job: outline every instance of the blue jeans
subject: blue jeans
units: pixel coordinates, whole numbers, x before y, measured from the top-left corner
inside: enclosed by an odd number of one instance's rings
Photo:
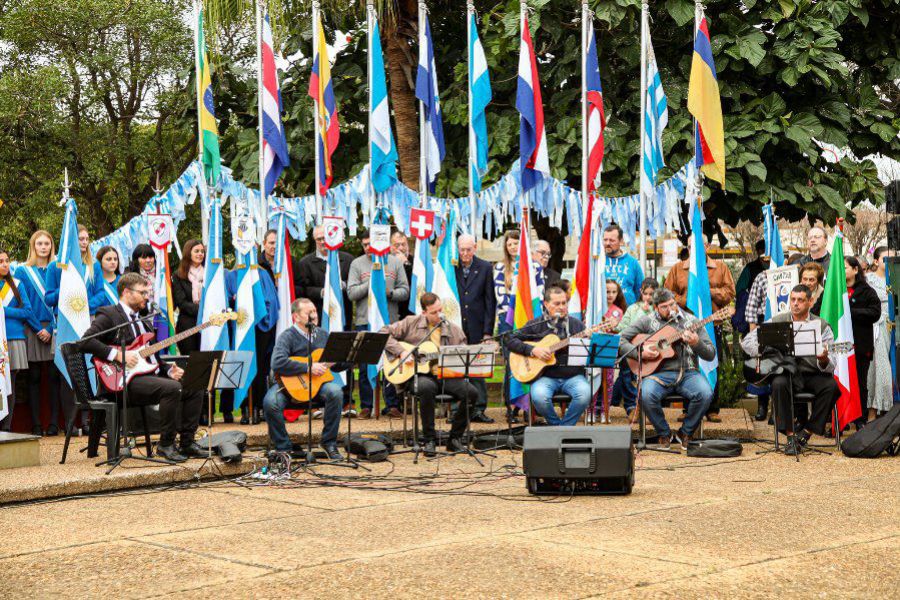
[[[362,409],[368,408],[369,410],[373,409],[374,390],[368,377],[367,365],[361,364],[359,367],[359,385],[360,407]],[[399,407],[399,399],[395,387],[385,381],[382,395],[384,403],[383,412],[392,407]],[[361,331],[369,331],[368,325],[356,325],[354,330]]]
[[[293,447],[286,429],[285,420],[283,411],[295,404],[288,394],[284,393],[279,385],[275,385],[268,390],[263,401],[263,407],[265,414],[269,437],[276,450],[290,452]],[[322,385],[319,392],[313,400],[313,405],[324,405],[324,426],[321,438],[322,446],[336,442],[340,424],[343,396],[341,386],[334,382],[329,382]]]
[[[574,426],[577,422],[589,404],[591,393],[590,384],[582,374],[571,378],[565,379],[542,377],[533,383],[530,390],[532,402],[537,412],[551,425]],[[558,417],[552,402],[552,396],[559,392],[569,394],[572,399],[562,420]]]
[[[637,400],[637,380],[633,372],[624,365],[620,370],[619,375],[615,382],[613,387],[611,405],[618,406],[621,402],[625,409],[629,414],[634,410]]]
[[[659,436],[671,436],[671,430],[665,418],[661,403],[668,395],[677,394],[684,397],[688,403],[685,419],[680,430],[687,435],[691,435],[697,429],[713,398],[713,392],[706,377],[699,370],[690,370],[685,372],[682,380],[676,383],[679,372],[673,371],[662,371],[643,379],[642,390],[642,406],[649,420]]]

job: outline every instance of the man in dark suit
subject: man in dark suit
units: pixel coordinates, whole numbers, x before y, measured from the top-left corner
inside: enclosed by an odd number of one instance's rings
[[[472,235],[461,235],[458,239],[459,263],[455,268],[455,273],[461,309],[462,327],[469,344],[476,344],[492,336],[495,324],[496,302],[493,281],[493,268],[490,263],[475,256],[476,240]],[[484,413],[487,407],[487,392],[485,379],[475,378],[472,383],[478,391],[478,399],[475,406],[475,412],[470,419],[474,422],[491,423],[495,421]]]
[[[323,226],[318,226],[313,229],[313,236],[316,247],[315,252],[302,258],[295,273],[295,287],[297,291],[296,298],[307,298],[311,300],[316,308],[317,314],[323,314],[323,303],[328,250],[325,245],[325,235]],[[340,249],[338,254],[340,266],[345,318],[344,329],[348,331],[352,330],[351,303],[347,295],[346,286],[351,264],[355,257]]]
[[[160,365],[159,374],[136,375],[127,386],[129,406],[142,406],[159,404],[160,426],[161,431],[156,453],[172,462],[182,462],[191,457],[206,457],[207,453],[194,442],[194,437],[199,421],[202,404],[202,393],[183,392],[180,382],[184,372],[180,367]],[[119,304],[99,308],[95,319],[84,335],[85,338],[120,325],[131,322],[130,326],[123,329],[125,344],[129,346],[140,334],[152,332],[152,321],[144,318],[150,287],[141,275],[136,273],[125,273],[118,282]],[[139,357],[138,351],[126,351],[122,357],[116,330],[81,342],[81,350],[95,356],[130,366],[137,364]],[[176,433],[180,434],[179,449],[175,448]],[[158,357],[152,356],[147,360],[159,364]],[[180,422],[176,422],[180,403]]]
[[[532,259],[543,267],[544,279],[544,286],[547,287],[557,284],[561,278],[561,273],[549,267],[549,262],[552,255],[550,244],[544,240],[538,240],[535,244],[532,254]]]

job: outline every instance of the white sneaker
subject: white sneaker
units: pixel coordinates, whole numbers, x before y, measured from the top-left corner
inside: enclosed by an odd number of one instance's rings
[[[356,410],[351,408],[351,409],[346,410],[342,411],[342,417],[345,417],[354,418],[358,415]]]
[[[603,424],[609,424],[610,422],[609,416],[605,414],[601,414],[600,417],[600,423]]]
[[[596,421],[596,415],[590,412],[588,412],[586,419],[586,423],[589,425],[593,425]]]
[[[313,419],[322,419],[323,415],[323,411],[320,409],[316,409],[312,414]]]

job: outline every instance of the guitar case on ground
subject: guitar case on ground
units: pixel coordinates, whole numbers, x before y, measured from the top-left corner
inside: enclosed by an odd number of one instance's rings
[[[841,450],[845,456],[855,458],[876,458],[885,452],[891,456],[896,456],[900,447],[900,404],[895,404],[888,412],[867,424],[863,428],[849,436],[841,443]]]

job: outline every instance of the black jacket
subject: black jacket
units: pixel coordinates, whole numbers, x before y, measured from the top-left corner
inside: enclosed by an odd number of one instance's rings
[[[496,300],[493,281],[493,266],[485,260],[474,257],[470,268],[468,277],[464,277],[464,270],[461,264],[455,266],[455,276],[461,307],[462,328],[469,344],[479,343],[485,335],[493,335],[496,313]]]
[[[297,269],[294,273],[295,281],[295,288],[299,289],[297,297],[304,297],[310,299],[316,307],[320,321],[323,314],[323,299],[322,292],[325,286],[325,279],[327,262],[313,253],[304,257],[299,261]],[[352,255],[343,251],[339,251],[339,259],[341,274],[341,281],[346,284],[353,259]],[[343,295],[345,319],[344,330],[352,330],[352,306],[345,289]]]
[[[561,338],[565,338],[585,330],[584,324],[580,320],[568,316],[568,333],[565,324],[561,322],[555,328],[551,322],[542,322],[538,319],[531,320],[522,328],[510,336],[507,344],[510,351],[519,354],[530,356],[533,346],[527,341],[538,341],[550,334],[554,334]],[[557,366],[548,367],[543,373],[544,377],[567,379],[575,376],[584,374],[584,367],[573,366],[575,367],[566,366],[568,359],[568,346],[556,353]]]
[[[82,337],[87,338],[100,332],[105,331],[128,322],[128,318],[120,304],[99,307],[93,321]],[[86,339],[80,343],[80,349],[84,352],[103,359],[107,359],[112,351],[119,349],[120,340],[116,331],[110,331],[96,338]],[[130,345],[136,338],[134,327],[123,327],[125,346]],[[143,322],[143,328],[145,332],[153,332],[153,322],[145,310],[140,316],[146,317]]]
[[[187,279],[182,278],[175,274],[171,279],[173,300],[174,306],[179,310],[179,314],[176,324],[176,331],[180,332],[195,326],[197,322],[199,307],[199,303],[193,302],[192,289],[192,283]]]
[[[881,318],[882,306],[876,291],[867,282],[861,282],[853,288],[853,293],[850,297],[850,314],[854,338],[854,346],[855,352],[871,356],[874,351],[874,336],[873,325]]]

